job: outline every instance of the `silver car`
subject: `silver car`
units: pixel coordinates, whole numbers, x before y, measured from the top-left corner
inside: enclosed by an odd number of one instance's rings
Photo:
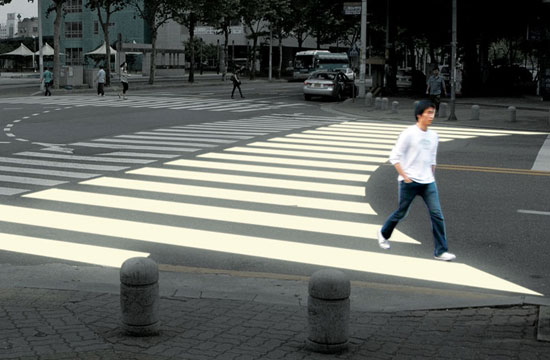
[[[339,101],[343,100],[347,97],[355,97],[358,91],[353,80],[349,79],[343,72],[314,72],[306,81],[305,79],[303,90],[305,100],[310,100],[314,96],[335,98]]]

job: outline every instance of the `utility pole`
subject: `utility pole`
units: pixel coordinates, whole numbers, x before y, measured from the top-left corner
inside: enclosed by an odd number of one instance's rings
[[[365,97],[366,91],[365,83],[366,63],[367,26],[367,0],[362,0],[361,13],[361,48],[360,55],[361,53],[360,62],[360,76],[359,93],[359,97]]]
[[[44,71],[43,54],[43,40],[42,25],[41,14],[42,16],[41,7],[41,0],[37,0],[38,14],[38,20],[39,42],[39,61],[40,83],[40,90],[44,92],[43,75]],[[55,79],[56,83],[60,79]]]
[[[450,121],[456,121],[457,119],[455,112],[456,104],[456,59],[457,37],[457,0],[452,0],[452,26],[451,59],[451,70],[450,74],[451,78],[451,99],[450,114],[447,120]]]
[[[269,50],[269,74],[268,78],[270,83],[272,80],[272,69],[273,63],[272,61],[273,49],[272,45],[273,41],[273,35],[271,25],[270,26],[270,31]]]

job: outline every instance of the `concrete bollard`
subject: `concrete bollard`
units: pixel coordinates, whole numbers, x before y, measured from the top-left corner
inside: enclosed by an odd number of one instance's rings
[[[380,97],[376,97],[375,100],[375,108],[376,110],[380,110],[382,106],[382,98]]]
[[[512,122],[516,122],[516,108],[513,106],[509,106],[507,109],[509,113],[509,121]]]
[[[471,120],[479,120],[480,116],[480,109],[479,105],[473,105],[471,108]]]
[[[381,110],[385,111],[389,109],[389,99],[385,97],[383,98],[382,99],[382,105]]]
[[[332,269],[325,269],[315,272],[311,277],[309,283],[308,312],[308,334],[306,342],[307,348],[315,352],[328,353],[342,352],[348,348],[349,337],[350,297],[351,289],[350,281],[345,274],[338,270]]]
[[[158,279],[159,280],[158,266],[155,261],[148,258],[141,257],[129,258],[124,262],[120,270],[120,299],[122,315],[122,328],[128,335],[139,336],[145,336],[158,335],[160,330],[159,309],[160,300]]]
[[[373,106],[373,94],[371,92],[367,92],[365,96],[365,104],[368,108],[369,107]]]
[[[446,118],[447,116],[447,112],[448,104],[446,103],[440,103],[439,111],[438,113],[438,117],[442,118]]]
[[[391,112],[394,113],[398,113],[399,102],[397,101],[393,101],[392,104]]]

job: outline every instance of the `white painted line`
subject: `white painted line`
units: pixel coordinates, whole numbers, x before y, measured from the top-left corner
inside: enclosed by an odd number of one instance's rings
[[[523,210],[521,209],[517,211],[520,213],[530,214],[537,215],[541,215],[550,216],[550,212],[539,211],[529,210]]]
[[[98,142],[116,143],[125,144],[131,144],[154,145],[174,145],[179,146],[184,145],[198,147],[215,147],[219,145],[213,144],[197,143],[182,141],[173,142],[167,141],[158,141],[136,140],[112,139],[102,138],[104,139],[95,139],[91,141]]]
[[[361,171],[372,172],[376,170],[379,166],[371,165],[364,165],[353,163],[348,163],[340,161],[326,161],[306,160],[268,156],[260,156],[248,155],[232,154],[223,152],[225,153],[211,153],[201,154],[197,156],[198,158],[217,159],[246,162],[251,162],[271,164],[280,164],[287,165],[304,166],[331,169],[337,169]]]
[[[100,176],[100,174],[96,174],[75,172],[58,171],[52,170],[48,170],[32,168],[11,167],[5,166],[0,166],[0,171],[7,172],[25,173],[34,174],[46,175],[53,176],[74,178],[83,179],[88,179],[93,177]]]
[[[128,167],[113,166],[107,165],[92,165],[75,163],[65,162],[46,161],[36,160],[32,160],[17,158],[0,157],[0,162],[8,163],[12,163],[20,165],[29,165],[49,167],[69,168],[82,169],[94,170],[101,171],[119,171],[127,169]]]
[[[131,174],[151,176],[190,180],[195,180],[213,182],[277,188],[328,193],[340,194],[358,196],[364,196],[365,192],[365,186],[359,186],[339,185],[316,182],[292,180],[273,179],[262,177],[235,175],[231,175],[206,172],[188,171],[145,167],[140,169],[132,170],[126,173]]]
[[[239,140],[250,139],[254,137],[252,136],[226,135],[219,135],[215,132],[205,132],[206,134],[196,131],[192,131],[189,133],[163,132],[160,130],[154,130],[156,131],[146,132],[147,131],[134,133],[136,135],[144,135],[172,137],[179,139],[192,136],[193,137],[188,139],[192,139],[197,140],[197,138],[201,138],[200,140],[203,141],[202,138],[210,139],[224,139]]]
[[[14,188],[0,187],[0,195],[7,196],[15,195],[18,194],[30,191],[27,189],[22,189]]]
[[[84,161],[107,162],[125,163],[138,164],[148,164],[154,162],[155,160],[132,159],[124,158],[108,158],[97,156],[87,156],[69,155],[53,154],[49,153],[29,152],[22,152],[14,154],[18,156],[36,157],[54,159],[60,159],[77,160]]]
[[[291,144],[272,142],[254,142],[247,145],[253,147],[262,147],[280,149],[304,150],[309,151],[320,151],[334,153],[360,154],[369,155],[376,155],[385,156],[389,157],[391,150],[358,149],[354,148],[347,148],[331,146],[321,146],[307,145]]]
[[[539,171],[550,171],[550,134],[543,144],[537,156],[533,165],[532,170]]]
[[[196,167],[198,168],[232,170],[242,172],[247,172],[267,174],[282,175],[301,177],[308,177],[322,179],[328,179],[346,181],[352,181],[366,183],[370,175],[339,172],[333,171],[324,171],[300,169],[284,167],[270,166],[250,165],[222,162],[181,159],[165,163],[165,165],[188,167]]]
[[[370,239],[374,237],[379,226],[360,222],[354,222],[285,214],[252,210],[248,210],[195,204],[112,195],[57,189],[50,189],[43,191],[37,192],[24,196],[29,198],[112,208],[135,211],[140,211],[177,216],[236,223],[303,231],[316,232],[327,234],[365,238],[370,234]],[[401,233],[396,232],[392,237],[392,241],[413,244],[419,244],[419,242]]]
[[[157,136],[139,135],[119,135],[114,137],[118,139],[122,138],[127,139],[133,139],[156,140],[168,140],[191,141],[196,141],[198,140],[206,142],[211,142],[223,144],[233,143],[236,140],[227,140],[219,139],[203,138],[199,139],[195,138],[177,137],[177,134],[175,137],[165,136],[161,136],[157,134]]]
[[[146,153],[124,152],[112,152],[110,153],[105,153],[99,154],[97,155],[106,156],[124,156],[128,157],[145,158],[166,159],[174,158],[175,157],[180,156],[176,154],[158,154]]]
[[[0,204],[0,221],[20,224],[121,238],[130,240],[217,252],[327,267],[331,267],[363,272],[462,286],[469,286],[500,291],[521,293],[541,296],[541,294],[470,266],[456,262],[449,263],[440,261],[388,254],[380,252],[341,248],[336,246],[325,246],[289,241],[201,230],[125,220],[3,205]],[[369,234],[371,240],[376,234]]]
[[[24,184],[34,185],[47,186],[56,186],[62,184],[67,183],[67,181],[59,181],[43,179],[16,176],[0,175],[0,182],[6,182]]]
[[[352,161],[364,163],[368,163],[372,162],[377,163],[384,163],[389,159],[386,157],[360,156],[337,154],[300,151],[280,150],[263,148],[247,147],[231,147],[223,151],[232,152],[260,154],[295,157],[312,158],[331,160],[335,160]]]
[[[99,186],[132,190],[165,193],[179,195],[246,202],[261,204],[265,204],[332,211],[355,213],[369,215],[376,215],[376,213],[368,203],[364,202],[349,201],[326,199],[311,197],[279,194],[241,190],[234,190],[215,187],[175,184],[169,183],[137,180],[103,177],[102,177],[78,183],[84,185]]]
[[[392,149],[394,145],[386,144],[374,144],[363,142],[364,143],[350,142],[337,141],[315,140],[301,139],[299,138],[280,137],[268,139],[269,142],[283,142],[301,144],[305,144],[337,146],[346,148],[350,148],[351,151],[354,148],[382,149]]]
[[[102,266],[119,267],[128,259],[134,257],[146,257],[150,255],[147,253],[104,247],[96,246],[39,238],[0,233],[0,250],[38,256],[93,264]]]
[[[186,133],[201,134],[212,134],[235,135],[240,136],[245,135],[249,135],[253,136],[260,135],[265,135],[269,133],[265,132],[261,132],[255,131],[251,132],[245,131],[247,132],[241,131],[221,131],[213,129],[189,128],[182,128],[180,129],[159,129],[153,131],[164,132]]]
[[[116,149],[135,150],[142,150],[163,151],[167,151],[172,152],[176,151],[181,152],[194,152],[202,150],[201,148],[194,148],[172,147],[146,146],[131,145],[111,144],[106,144],[83,142],[80,142],[71,144],[73,146],[89,147],[98,148]]]

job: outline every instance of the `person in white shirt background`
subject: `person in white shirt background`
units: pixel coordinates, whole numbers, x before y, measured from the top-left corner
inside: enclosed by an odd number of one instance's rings
[[[417,196],[422,197],[430,213],[434,243],[434,257],[439,260],[450,261],[457,257],[448,251],[444,218],[441,209],[438,192],[434,176],[438,143],[438,136],[436,132],[428,129],[434,119],[436,110],[435,105],[430,101],[424,100],[418,102],[415,110],[416,124],[405,129],[400,135],[390,155],[389,159],[398,173],[399,191],[399,206],[387,219],[383,226],[378,232],[378,241],[381,248],[386,250],[390,248],[389,240],[394,229],[401,220],[406,217],[413,200]]]
[[[104,96],[104,89],[106,74],[103,66],[100,66],[100,70],[98,72],[96,77],[97,85],[97,92],[98,96]]]
[[[122,93],[119,92],[118,95],[119,98],[123,98],[124,100],[128,99],[126,97],[126,93],[128,89],[129,85],[128,84],[128,79],[129,75],[127,70],[127,66],[128,67],[126,62],[123,62],[120,67],[120,80],[122,88]]]

